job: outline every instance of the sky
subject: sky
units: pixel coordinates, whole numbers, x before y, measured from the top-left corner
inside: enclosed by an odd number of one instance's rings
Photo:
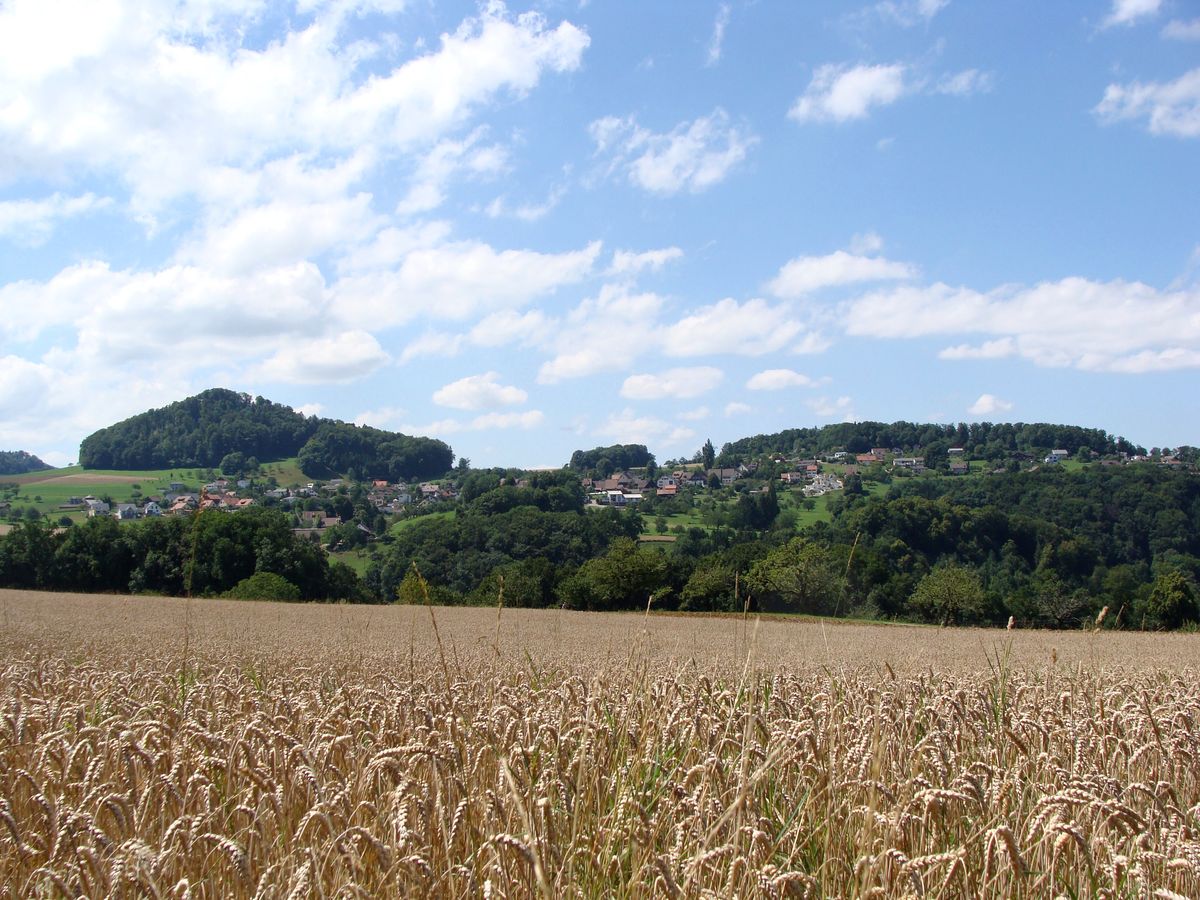
[[[0,449],[27,450],[58,466],[77,460],[79,440],[96,429],[216,386],[250,393],[317,415],[443,439],[475,466],[562,466],[575,448],[643,442],[663,461],[749,435],[850,420],[1054,422],[1096,427],[1149,447],[1200,443],[1200,1],[1186,0],[784,2],[777,0],[462,2],[422,0],[0,0]]]

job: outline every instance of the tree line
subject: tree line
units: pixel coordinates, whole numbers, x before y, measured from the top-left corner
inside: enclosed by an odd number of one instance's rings
[[[212,389],[162,408],[151,410],[102,429],[84,438],[80,448],[80,464],[86,468],[130,470],[218,467],[234,453],[243,459],[270,460],[299,456],[302,471],[314,479],[354,469],[364,477],[394,480],[435,477],[448,471],[454,463],[453,451],[444,442],[304,415],[287,406],[225,389]]]

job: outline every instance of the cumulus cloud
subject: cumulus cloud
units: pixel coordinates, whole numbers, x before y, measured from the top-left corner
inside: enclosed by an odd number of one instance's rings
[[[711,115],[681,123],[668,133],[655,133],[639,126],[633,118],[607,117],[593,122],[589,129],[599,154],[611,155],[609,171],[623,170],[633,184],[653,193],[667,195],[682,192],[699,193],[724,180],[735,167],[743,161],[758,138],[747,130],[731,123],[728,114],[718,107]]]
[[[794,258],[783,266],[775,279],[768,283],[767,288],[774,296],[785,298],[796,298],[823,288],[872,281],[902,280],[914,278],[918,273],[916,267],[907,263],[891,261],[881,257],[872,257],[849,253],[840,250],[824,256],[807,256]]]
[[[1161,0],[1113,0],[1111,10],[1102,23],[1102,27],[1109,27],[1131,25],[1141,20],[1157,15],[1161,5]]]
[[[740,401],[731,401],[724,406],[723,413],[725,417],[732,417],[747,414],[754,410],[750,405]]]
[[[883,0],[873,7],[871,11],[882,18],[896,23],[904,27],[911,27],[915,25],[928,23],[934,16],[949,4],[949,0]]]
[[[1174,40],[1193,41],[1200,41],[1200,18],[1189,20],[1173,20],[1165,26],[1162,33],[1163,37]]]
[[[843,66],[828,64],[818,68],[805,92],[789,110],[789,117],[799,122],[842,122],[866,117],[873,107],[889,105],[899,99],[908,89],[905,79],[907,69],[903,64]]]
[[[1151,134],[1189,138],[1200,137],[1200,68],[1194,68],[1171,82],[1133,82],[1126,84],[1109,84],[1102,100],[1093,110],[1104,123],[1132,120],[1144,121]]]
[[[850,335],[883,338],[905,338],[977,334],[987,338],[981,345],[961,344],[941,351],[944,359],[1019,357],[1043,366],[1071,367],[1093,371],[1142,372],[1195,367],[1200,356],[1200,288],[1161,291],[1139,282],[1101,282],[1075,277],[1022,288],[1004,287],[988,293],[938,283],[927,287],[907,286],[869,293],[848,303],[842,312],[843,325]]]
[[[990,393],[984,393],[966,410],[970,415],[977,416],[992,415],[996,413],[1009,411],[1014,407],[1011,402],[1001,399]]]
[[[600,373],[627,370],[640,355],[656,346],[659,338],[653,326],[663,306],[663,298],[651,292],[632,292],[627,284],[604,284],[595,297],[587,298],[571,311],[559,325],[553,348],[555,355],[540,366],[537,378],[538,383],[548,384]],[[580,342],[578,335],[599,321],[637,325],[621,330],[619,339],[610,341],[592,340]]]
[[[395,151],[429,143],[462,124],[478,107],[503,94],[519,95],[534,88],[545,73],[576,70],[590,38],[569,21],[552,26],[535,13],[513,16],[497,1],[441,39],[436,48],[391,66],[385,42],[344,43],[338,4],[314,7],[312,22],[257,50],[243,45],[238,34],[255,23],[254,6],[229,7],[219,20],[193,16],[186,5],[79,1],[66,4],[13,3],[0,10],[0,123],[9,175],[53,177],[78,168],[116,176],[132,188],[135,206],[151,215],[173,197],[202,194],[205,180],[226,166],[254,168],[264,160],[302,148],[318,153],[348,154],[364,144]]]
[[[759,356],[783,349],[801,334],[805,326],[793,318],[788,310],[779,306],[773,307],[764,300],[753,299],[740,303],[730,297],[711,305],[700,308],[670,325],[662,339],[663,350],[668,356],[679,357],[724,354]]]
[[[765,370],[754,375],[746,382],[746,389],[760,391],[773,391],[796,387],[814,387],[818,382],[808,376],[790,369],[780,368]]]
[[[71,197],[56,193],[42,200],[20,200],[0,201],[0,238],[7,238],[22,246],[35,247],[44,244],[60,221],[84,215],[111,206],[111,198],[99,197],[90,192],[79,196]]]
[[[394,268],[358,273],[341,278],[333,288],[338,313],[353,322],[372,322],[376,328],[398,326],[419,317],[461,320],[500,309],[519,307],[590,275],[602,245],[597,241],[579,250],[560,253],[542,253],[530,250],[499,250],[478,241],[461,241],[413,250]]]
[[[618,250],[614,252],[612,262],[609,270],[610,274],[618,276],[625,275],[629,276],[636,275],[645,270],[657,271],[669,262],[682,258],[683,252],[680,248],[672,246],[665,248],[641,252]]]
[[[907,95],[922,94],[938,94],[964,97],[991,90],[992,74],[976,69],[970,69],[938,76],[926,75],[906,64],[898,63],[869,65],[826,64],[818,67],[804,93],[794,103],[788,113],[789,118],[801,123],[820,122],[839,123],[867,118],[875,109],[891,105]]]
[[[836,398],[820,397],[806,402],[806,406],[816,415],[823,418],[840,418],[844,421],[855,421],[852,398],[848,396],[840,396]]]
[[[447,407],[464,410],[476,410],[491,409],[524,403],[528,398],[527,392],[514,386],[503,385],[499,383],[499,373],[493,371],[478,375],[467,376],[441,387],[433,393],[432,398],[435,403]]]
[[[639,416],[631,409],[627,409],[611,415],[597,428],[597,434],[616,443],[632,443],[662,446],[669,448],[675,448],[682,444],[689,444],[696,436],[695,431],[690,428],[666,421],[657,417],[645,415]]]
[[[292,342],[278,350],[258,367],[257,376],[272,381],[294,383],[343,383],[367,376],[389,361],[389,357],[372,335],[362,331],[351,331],[331,337]]]
[[[626,378],[619,393],[627,399],[648,400],[669,398],[680,399],[691,399],[709,392],[718,386],[724,379],[724,372],[714,367],[701,366],[670,369],[659,373],[632,375]]]

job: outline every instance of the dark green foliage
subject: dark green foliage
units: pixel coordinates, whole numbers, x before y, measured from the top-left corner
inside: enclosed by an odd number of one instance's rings
[[[641,468],[653,463],[654,457],[645,445],[635,444],[605,446],[586,451],[578,450],[572,454],[568,467],[573,471],[581,473],[595,473],[601,477],[606,477],[613,472],[633,468]]]
[[[1144,451],[1121,438],[1115,438],[1098,429],[1046,424],[962,423],[955,425],[921,424],[900,421],[888,424],[876,422],[841,423],[815,428],[790,429],[774,434],[749,437],[723,445],[717,464],[729,464],[737,460],[775,453],[802,455],[822,455],[839,450],[862,454],[875,447],[922,452],[931,466],[944,461],[946,450],[951,447],[963,447],[969,456],[991,460],[1013,452],[1042,453],[1051,449],[1064,449],[1073,455],[1083,446],[1102,454]]]
[[[301,469],[311,477],[324,477],[354,469],[360,478],[396,481],[415,478],[428,478],[444,474],[452,468],[454,457],[451,448],[442,441],[387,432],[367,426],[357,426],[341,422],[323,420],[310,438],[298,452]]]
[[[1159,576],[1154,582],[1145,606],[1145,614],[1148,626],[1160,628],[1177,628],[1187,623],[1195,622],[1200,615],[1200,609],[1197,605],[1197,594],[1195,585],[1180,571],[1174,570]]]
[[[26,451],[0,451],[0,475],[17,475],[54,468]]]
[[[236,513],[208,512],[188,518],[153,518],[122,526],[110,517],[97,517],[59,533],[40,523],[24,523],[0,540],[0,587],[52,589],[91,592],[220,595],[252,576],[270,572],[297,587],[299,600],[368,599],[353,572],[340,564],[329,565],[323,549],[292,534],[286,517],[280,511],[253,508]]]
[[[278,459],[295,455],[316,429],[319,420],[308,419],[286,406],[225,389],[212,389],[165,407],[140,414],[96,432],[84,439],[80,449],[80,464],[88,468],[111,469],[151,469],[205,467],[218,467],[225,456],[235,451],[262,459]]]
[[[305,416],[284,405],[224,389],[212,389],[187,399],[133,417],[87,436],[80,446],[80,463],[90,469],[148,469],[218,467],[227,475],[255,469],[258,461],[299,456],[302,469],[311,477],[325,477],[355,469],[361,478],[396,480],[433,477],[450,470],[454,458],[451,448],[443,442]]]
[[[259,572],[244,579],[222,595],[227,598],[247,600],[293,601],[299,600],[300,596],[298,588],[282,576],[268,572]]]

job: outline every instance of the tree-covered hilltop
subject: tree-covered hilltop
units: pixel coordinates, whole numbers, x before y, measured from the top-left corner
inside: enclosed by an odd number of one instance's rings
[[[917,451],[934,456],[950,448],[961,448],[975,459],[1002,459],[1014,453],[1036,453],[1056,449],[1066,450],[1073,455],[1084,449],[1103,454],[1146,452],[1122,438],[1113,437],[1101,429],[1040,423],[994,423],[922,424],[900,421],[892,423],[870,422],[838,423],[816,428],[799,428],[744,438],[723,445],[717,464],[728,464],[773,453],[802,456],[819,456],[842,450],[852,453],[864,453],[873,448],[899,449],[905,452]]]
[[[646,467],[654,462],[654,456],[644,444],[628,444],[597,447],[586,451],[577,449],[572,455],[568,464],[569,469],[583,473],[593,473],[604,477],[613,472],[626,469]]]
[[[17,475],[54,468],[36,456],[26,451],[0,451],[0,475]]]
[[[230,453],[262,460],[299,456],[304,471],[314,478],[355,469],[364,477],[396,479],[432,477],[452,468],[453,450],[444,442],[357,426],[338,421],[306,416],[285,405],[225,389],[210,389],[190,398],[131,417],[87,436],[80,446],[80,464],[86,468],[136,470],[219,466]]]

